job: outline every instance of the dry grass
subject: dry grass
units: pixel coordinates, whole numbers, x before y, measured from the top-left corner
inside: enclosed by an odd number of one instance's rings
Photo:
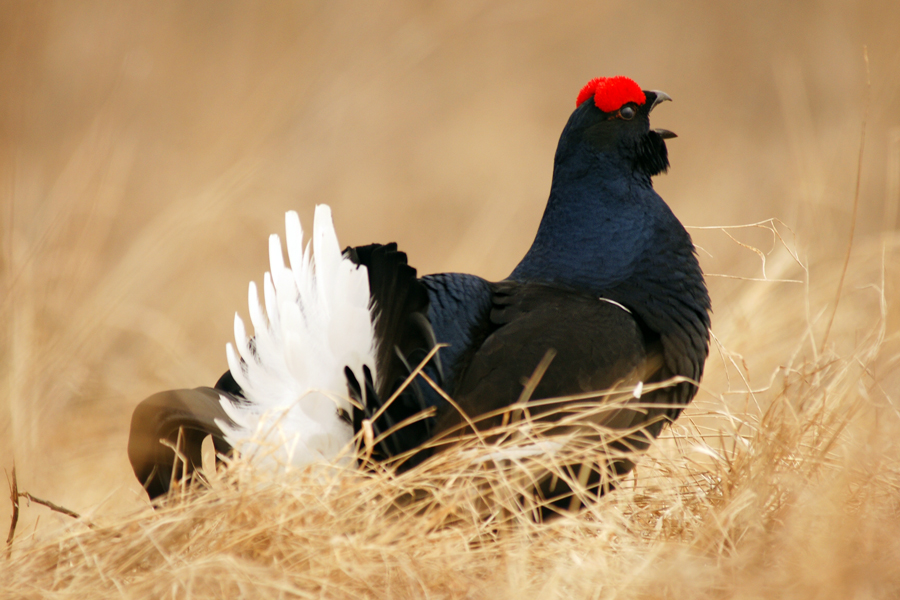
[[[1,22],[2,133],[0,141],[0,460],[7,471],[16,463],[20,489],[82,513],[77,521],[24,501],[10,557],[0,559],[1,597],[276,597],[896,598],[900,593],[900,240],[897,236],[900,42],[896,1],[739,5],[711,2],[640,6],[641,20],[621,19],[622,5],[483,4],[474,0],[420,5],[408,1],[364,9],[342,4],[165,5],[152,14],[139,4],[4,4]],[[592,76],[622,72],[675,97],[658,121],[682,136],[669,145],[674,169],[656,185],[686,223],[702,226],[770,221],[747,229],[692,229],[712,285],[715,343],[698,399],[618,489],[580,516],[537,525],[518,504],[524,467],[472,469],[472,455],[455,455],[396,479],[383,472],[263,476],[238,463],[211,487],[151,510],[126,464],[125,447],[129,414],[140,399],[159,389],[209,384],[222,372],[233,309],[244,306],[245,284],[263,272],[266,234],[280,230],[284,209],[295,208],[308,220],[313,202],[332,203],[342,243],[398,240],[422,272],[460,270],[502,279],[529,244],[546,196],[552,149],[579,85]],[[861,44],[867,43],[873,72],[866,153],[856,168],[865,83]],[[837,308],[856,179],[861,174],[856,235]],[[8,522],[11,506],[0,502],[0,523]]]
[[[521,477],[532,465],[525,460],[501,469],[473,466],[471,450],[449,454],[433,464],[395,478],[387,472],[290,473],[272,478],[239,462],[212,480],[211,489],[174,496],[160,509],[92,518],[93,530],[77,522],[44,541],[17,540],[10,560],[3,564],[7,592],[13,597],[551,597],[641,598],[646,597],[891,598],[900,593],[900,414],[884,388],[895,385],[900,339],[887,333],[887,307],[882,291],[887,267],[877,243],[855,253],[870,265],[871,284],[848,310],[872,308],[864,330],[853,331],[852,351],[840,354],[831,349],[811,360],[803,321],[777,323],[791,339],[767,390],[705,394],[641,461],[633,476],[581,516],[537,525],[520,503]],[[849,276],[853,287],[866,278],[861,264]],[[833,292],[831,285],[811,286],[810,294]],[[848,335],[838,319],[834,336]],[[732,373],[747,375],[743,365]]]

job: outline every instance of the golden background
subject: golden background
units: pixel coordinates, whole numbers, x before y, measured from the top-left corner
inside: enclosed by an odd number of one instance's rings
[[[556,142],[581,86],[591,77],[623,74],[675,98],[654,113],[653,123],[680,135],[668,143],[672,168],[655,186],[687,226],[737,225],[777,217],[797,234],[796,249],[834,293],[849,235],[862,123],[869,96],[856,244],[876,243],[896,229],[900,186],[900,9],[897,1],[495,2],[456,0],[439,2],[4,2],[0,9],[0,466],[8,470],[16,462],[20,489],[88,514],[123,510],[146,502],[127,462],[125,450],[131,410],[143,398],[160,389],[211,385],[226,368],[224,346],[231,338],[233,313],[246,310],[246,285],[267,270],[267,234],[283,231],[283,212],[295,208],[309,225],[315,203],[330,203],[342,245],[397,241],[420,272],[462,271],[500,280],[510,272],[531,242],[547,197]],[[753,364],[753,348],[772,347],[771,332],[785,323],[814,320],[820,335],[831,309],[817,298],[804,314],[781,300],[802,293],[803,284],[749,282],[755,320],[737,316],[734,280],[711,277],[715,332]],[[706,272],[761,278],[759,258],[717,230],[694,230]],[[42,513],[40,530],[66,518],[34,508],[23,512],[19,536]],[[769,232],[738,229],[740,241],[767,249],[774,247]],[[896,270],[886,278],[889,320],[896,331]],[[708,366],[707,385],[723,381],[723,358],[714,351]],[[782,358],[769,354],[765,368],[749,371],[764,384]],[[877,282],[880,264],[873,264],[876,280],[848,281],[849,296]],[[872,86],[867,93],[863,45],[867,46]],[[9,504],[0,503],[0,524],[9,517]],[[843,325],[844,337],[852,344],[854,326]]]

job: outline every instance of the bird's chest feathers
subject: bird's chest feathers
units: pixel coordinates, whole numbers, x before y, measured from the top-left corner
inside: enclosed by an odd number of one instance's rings
[[[652,247],[652,218],[640,206],[621,203],[611,206],[596,202],[594,206],[581,207],[577,211],[570,207],[562,207],[558,212],[545,215],[533,247],[514,273],[516,278],[538,278],[582,289],[601,290],[626,280],[631,276],[647,251]]]
[[[579,242],[570,249],[571,254],[577,258],[571,262],[574,271],[593,272],[598,281],[609,281],[625,278],[634,271],[634,265],[639,261],[647,246],[650,235],[644,223],[629,216],[608,214],[595,216],[578,234]]]

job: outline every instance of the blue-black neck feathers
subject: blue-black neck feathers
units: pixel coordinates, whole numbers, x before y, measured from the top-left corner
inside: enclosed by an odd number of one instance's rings
[[[676,346],[690,350],[692,365],[674,368],[677,373],[699,379],[708,350],[710,300],[690,236],[660,196],[653,190],[651,177],[667,170],[668,158],[664,137],[675,135],[663,130],[650,130],[649,112],[659,102],[655,92],[645,92],[648,101],[636,108],[635,116],[627,121],[614,113],[605,113],[587,101],[574,111],[561,135],[556,155],[550,197],[532,247],[510,276],[511,281],[541,281],[615,300],[629,308],[649,331],[660,336],[672,352],[667,352],[667,359],[677,360]]]
[[[649,112],[654,100],[649,97],[631,121],[625,121],[602,111],[587,101],[574,111],[561,135],[556,154],[549,200],[532,247],[510,276],[513,280],[541,280],[598,292],[627,278],[654,240],[654,229],[680,225],[661,198],[653,190],[651,177],[668,169],[667,147],[660,134],[649,129]]]

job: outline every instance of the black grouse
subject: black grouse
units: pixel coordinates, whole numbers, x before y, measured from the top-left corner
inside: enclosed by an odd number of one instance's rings
[[[137,406],[132,421],[129,454],[135,473],[153,498],[169,490],[175,454],[162,440],[181,444],[189,472],[201,462],[200,443],[210,433],[218,453],[228,453],[236,443],[275,446],[283,459],[298,464],[352,457],[347,451],[355,434],[367,426],[378,440],[373,458],[392,462],[401,470],[423,461],[472,424],[483,430],[501,423],[503,410],[521,399],[524,384],[543,361],[544,372],[528,400],[536,414],[551,414],[553,405],[536,401],[605,390],[614,386],[631,385],[642,408],[615,412],[602,424],[630,432],[615,443],[625,450],[643,449],[694,397],[708,353],[710,300],[690,236],[652,186],[652,177],[668,169],[666,139],[676,136],[667,130],[650,128],[649,115],[668,95],[644,90],[627,77],[594,78],[582,89],[557,146],[549,200],[532,246],[507,279],[495,283],[467,273],[418,276],[394,243],[339,249],[327,206],[317,206],[311,251],[304,246],[296,212],[287,215],[288,269],[277,235],[270,239],[271,270],[264,279],[264,311],[253,283],[250,288],[250,314],[255,333],[249,337],[240,318],[235,321],[236,348],[228,344],[229,369],[213,388],[169,391],[152,396]],[[572,507],[568,486],[556,481],[540,487],[549,511]],[[385,408],[384,404],[427,356],[431,357],[417,377]],[[585,483],[601,494],[606,473],[595,465]],[[615,474],[627,472],[634,463],[620,457],[604,467]],[[689,379],[640,394],[643,386],[678,377]]]

